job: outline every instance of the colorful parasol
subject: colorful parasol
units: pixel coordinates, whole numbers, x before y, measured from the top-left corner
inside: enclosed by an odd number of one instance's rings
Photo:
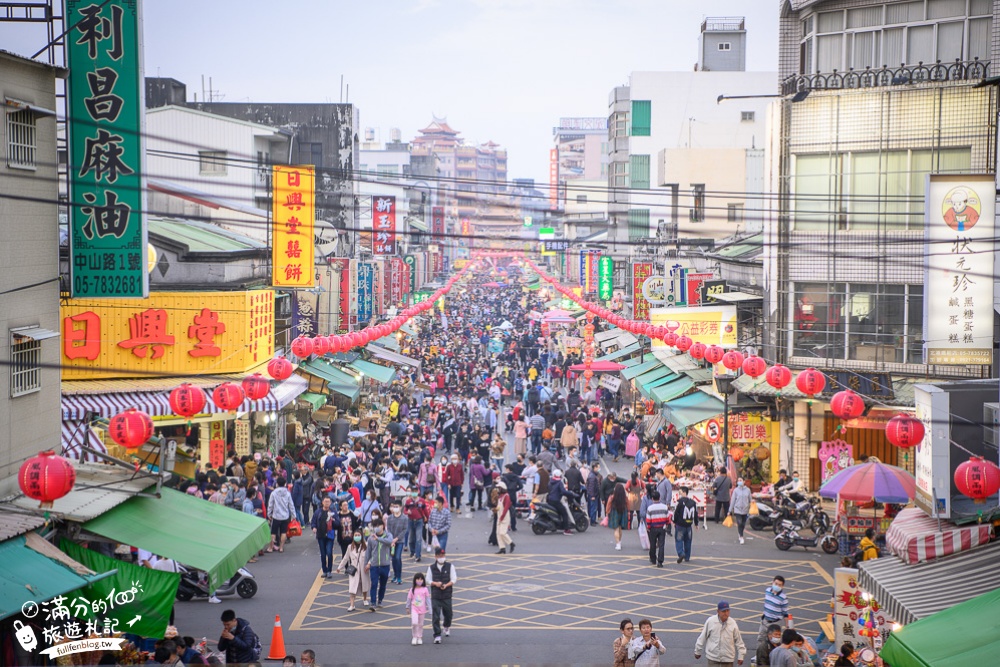
[[[594,373],[605,372],[615,372],[626,368],[626,366],[612,361],[597,361],[592,363],[590,368]],[[573,372],[582,372],[586,370],[585,364],[581,363],[570,366],[569,370]]]
[[[852,466],[837,473],[823,484],[819,491],[821,496],[829,498],[839,498],[850,501],[859,502],[906,503],[915,497],[915,479],[911,474],[900,468],[882,463],[874,458],[864,463]]]

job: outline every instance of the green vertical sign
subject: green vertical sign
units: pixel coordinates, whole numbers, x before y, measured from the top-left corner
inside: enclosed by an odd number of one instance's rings
[[[613,295],[613,276],[614,262],[611,256],[604,255],[599,258],[598,263],[598,288],[597,290],[598,298],[602,300],[610,300]]]
[[[68,118],[71,294],[75,297],[147,297],[148,275],[146,268],[147,228],[145,222],[142,130],[144,113],[140,0],[65,0],[64,25],[74,26],[65,38],[68,67]]]
[[[415,256],[411,255],[406,255],[403,260],[408,266],[410,270],[409,273],[409,293],[415,292],[416,288],[416,273]]]

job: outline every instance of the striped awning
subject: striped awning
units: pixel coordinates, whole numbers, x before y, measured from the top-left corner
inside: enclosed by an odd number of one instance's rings
[[[62,421],[61,439],[62,445],[62,456],[87,462],[101,462],[102,460],[92,454],[82,450],[82,445],[103,453],[107,453],[107,449],[100,439],[85,422],[76,420]]]
[[[905,625],[911,623],[1000,587],[1000,542],[985,547],[953,555],[939,560],[913,565],[909,565],[894,557],[885,557],[859,563],[859,585],[876,599],[890,618]]]
[[[84,419],[88,413],[93,413],[100,417],[109,418],[129,408],[134,408],[153,416],[169,416],[174,414],[169,404],[169,392],[117,392],[98,394],[63,394],[62,403],[62,417],[64,421]],[[293,401],[308,388],[308,380],[298,375],[293,375],[287,379],[273,385],[269,394],[265,397],[256,401],[245,400],[236,411],[241,413],[280,410]],[[229,412],[216,406],[212,400],[210,390],[205,390],[208,398],[203,414],[215,414]]]

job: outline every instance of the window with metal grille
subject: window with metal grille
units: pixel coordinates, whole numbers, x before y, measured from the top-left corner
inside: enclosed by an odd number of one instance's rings
[[[39,391],[41,387],[41,378],[40,359],[41,345],[40,341],[18,336],[11,336],[10,351],[11,349],[10,396],[16,397]]]
[[[650,185],[650,155],[630,155],[630,175],[631,187],[635,189],[649,189]]]
[[[630,209],[628,212],[628,225],[629,241],[649,238],[650,209]]]
[[[8,167],[34,169],[36,165],[36,121],[35,116],[30,110],[27,109],[6,114],[7,158]]]
[[[227,151],[199,151],[199,166],[201,175],[227,175]]]

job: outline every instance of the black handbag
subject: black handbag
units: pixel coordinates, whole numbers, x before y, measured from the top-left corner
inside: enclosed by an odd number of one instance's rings
[[[350,564],[347,564],[344,569],[347,574],[352,577],[356,575],[358,571],[356,567]]]

